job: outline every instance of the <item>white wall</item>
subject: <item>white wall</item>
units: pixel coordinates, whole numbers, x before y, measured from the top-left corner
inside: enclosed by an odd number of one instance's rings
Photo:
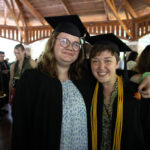
[[[15,57],[13,51],[16,44],[19,44],[19,42],[17,42],[10,40],[2,38],[0,38],[0,51],[4,51],[5,53],[5,58],[9,58],[10,62],[15,61]],[[31,48],[31,57],[34,59],[38,58],[44,49],[45,47],[45,45],[48,39],[43,39],[45,40],[41,40],[33,43],[27,46],[26,44],[25,47],[27,47]],[[148,45],[150,45],[150,34],[148,35],[147,35],[140,39],[137,44],[138,53],[142,53],[140,52]],[[128,46],[128,41],[127,44]]]
[[[9,62],[11,62],[15,61],[14,50],[15,45],[19,44],[19,42],[14,41],[3,38],[0,38],[0,51],[4,51],[5,53],[5,59],[8,58],[9,58]],[[25,45],[25,49],[26,47],[31,48],[31,57],[34,59],[38,58],[43,50],[44,50],[45,46],[46,43],[48,39],[43,39],[45,40],[38,41],[33,43],[29,45]]]

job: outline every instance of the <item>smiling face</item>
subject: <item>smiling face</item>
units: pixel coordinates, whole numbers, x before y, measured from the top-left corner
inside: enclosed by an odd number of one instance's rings
[[[14,49],[14,53],[16,57],[16,58],[18,61],[24,58],[25,53],[24,49],[22,52],[21,48],[16,48],[18,49]]]
[[[66,33],[61,32],[63,33],[60,33],[57,37],[56,42],[54,48],[54,53],[56,60],[56,64],[62,66],[69,66],[74,62],[75,62],[78,57],[80,50],[76,51],[74,50],[72,46],[74,42],[75,43],[79,43],[80,45],[80,38]],[[61,38],[66,39],[70,41],[70,45],[69,43],[68,47],[64,48],[66,47],[62,46],[60,39],[63,39]]]
[[[116,69],[118,68],[119,64],[119,62],[117,62],[116,58],[109,50],[105,50],[105,51],[100,52],[96,54],[92,59],[91,57],[91,66],[92,72],[94,76],[97,80],[103,84],[113,84],[115,82],[116,78]]]

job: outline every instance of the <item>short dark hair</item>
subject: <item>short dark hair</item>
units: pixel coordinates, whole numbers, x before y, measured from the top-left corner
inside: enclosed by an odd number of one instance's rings
[[[115,50],[109,45],[100,44],[96,44],[92,47],[90,55],[90,60],[96,56],[96,55],[101,53],[102,52],[106,51],[107,49],[110,53],[111,52],[112,55],[115,56],[117,63],[120,59],[120,58],[116,50]]]
[[[0,51],[0,54],[6,54],[2,51]]]

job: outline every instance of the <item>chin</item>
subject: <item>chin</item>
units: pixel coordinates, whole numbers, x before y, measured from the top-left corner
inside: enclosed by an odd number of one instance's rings
[[[100,78],[99,76],[97,79],[100,83],[104,83],[109,82],[108,79],[107,79],[103,77]]]

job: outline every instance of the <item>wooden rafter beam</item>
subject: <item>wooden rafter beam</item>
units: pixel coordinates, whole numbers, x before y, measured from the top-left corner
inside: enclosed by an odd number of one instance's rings
[[[123,3],[119,6],[118,11],[119,13],[120,11],[123,7]]]
[[[139,17],[138,16],[131,6],[127,0],[123,0],[126,7],[129,12],[133,18]]]
[[[119,13],[122,8],[124,9],[127,20],[129,20],[129,14],[131,17],[132,19],[132,17],[128,11],[125,4],[123,3],[119,6],[118,11]]]
[[[106,0],[106,1],[108,5],[111,9],[115,16],[118,20],[123,28],[127,33],[131,38],[132,36],[130,32],[129,32],[127,27],[121,19],[115,8],[113,6],[111,2],[109,1],[111,0]]]
[[[28,0],[19,0],[23,3],[24,7],[25,5],[29,12],[30,11],[31,12],[33,16],[37,18],[41,23],[41,24],[46,25],[46,21],[40,13],[30,4]]]
[[[21,15],[21,20],[22,22],[24,35],[26,39],[28,39],[26,29],[28,26],[27,27],[27,22],[25,18],[25,16],[23,10],[22,5],[19,0],[15,0],[15,1],[20,13],[18,14]],[[25,42],[26,42],[26,41],[25,40]]]
[[[115,9],[116,9],[115,5],[114,0],[110,0],[110,1]]]
[[[14,10],[12,9],[8,1],[9,0],[5,0],[5,2],[8,8],[14,19],[17,26],[19,33],[20,31],[21,36],[24,40],[25,42],[26,40],[26,38],[23,33],[21,27],[20,29],[19,23],[17,19],[17,17]]]
[[[4,25],[6,25],[6,24],[7,14],[8,16],[6,6],[4,4]]]
[[[62,4],[63,4],[64,8],[68,15],[71,15],[72,13],[71,8],[70,8],[68,0],[61,0]]]
[[[146,3],[150,5],[150,0],[144,0]]]
[[[21,16],[21,20],[24,27],[24,24],[26,28],[27,24],[23,10],[22,6],[19,0],[15,0],[16,3],[20,13]]]
[[[125,7],[125,12],[127,20],[129,20],[129,15],[127,9]]]
[[[104,7],[107,19],[109,22],[109,11],[106,4],[105,0],[104,1]]]
[[[13,0],[10,0],[11,4],[11,5],[13,12],[15,12]]]

